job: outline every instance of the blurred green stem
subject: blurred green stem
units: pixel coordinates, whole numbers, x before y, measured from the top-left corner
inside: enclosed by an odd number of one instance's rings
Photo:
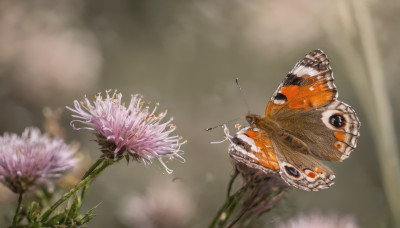
[[[230,197],[230,195],[234,180],[235,180],[239,173],[240,172],[236,169],[235,168],[235,172],[232,176],[230,181],[228,185],[227,196],[227,201]]]
[[[23,193],[20,193],[19,196],[18,203],[15,214],[13,220],[12,227],[15,228],[17,224],[18,218],[19,212],[20,214],[23,198]]]
[[[67,193],[65,194],[44,213],[40,220],[42,223],[46,222],[49,217],[54,210],[73,195],[75,193],[80,189],[83,187],[99,174],[107,167],[113,163],[106,160],[103,159],[105,158],[100,158],[97,162],[93,164],[91,168],[89,169],[87,173],[91,172],[87,175],[85,179],[84,179],[80,182],[72,189]],[[102,162],[103,162],[102,166],[96,169],[92,167],[98,166]]]
[[[242,217],[253,205],[255,199],[261,188],[261,186],[258,186],[253,192],[249,198],[250,200],[251,201],[244,203],[247,204],[242,210],[234,221],[233,221],[226,227],[229,228],[230,228],[234,226]],[[231,213],[229,214],[228,214],[227,218],[229,218],[230,214],[234,211],[233,210],[229,212]],[[226,220],[224,224],[225,224],[227,220]]]
[[[363,107],[372,136],[377,148],[377,155],[381,173],[382,184],[393,222],[393,227],[400,227],[400,197],[398,194],[400,191],[400,168],[399,149],[397,143],[395,127],[395,122],[391,112],[393,112],[387,88],[383,65],[382,65],[376,33],[373,27],[374,23],[368,7],[368,1],[358,0],[347,1],[345,0],[336,0],[338,14],[348,11],[354,20],[349,20],[345,17],[338,17],[343,20],[340,28],[340,23],[334,24],[325,24],[325,29],[329,34],[327,36],[332,38],[332,42],[342,56],[349,72],[361,104]],[[356,30],[356,26],[359,32],[358,36],[361,42],[362,53],[359,52],[352,40],[352,32]],[[339,39],[337,35],[339,33],[343,35]],[[353,21],[355,24],[351,27]]]
[[[93,170],[95,170],[104,160],[104,158],[101,158],[97,160],[87,171],[83,176],[81,179],[81,181],[83,180],[93,172]],[[88,185],[85,185],[82,190],[81,195],[81,200],[83,201],[85,199],[88,187]]]
[[[236,172],[232,175],[228,185],[227,196],[226,200],[224,204],[217,213],[209,227],[209,228],[213,228],[217,226],[219,227],[223,227],[223,225],[227,222],[229,218],[232,214],[237,205],[246,191],[248,186],[246,185],[244,186],[231,196],[230,195],[230,194],[232,187],[234,181],[238,175],[239,174],[237,170],[234,171]]]
[[[246,186],[244,186],[233,195],[227,199],[225,203],[218,212],[214,218],[209,228],[219,227],[223,227],[223,225],[227,222],[229,218],[232,214],[237,205],[246,191],[247,190]]]
[[[97,168],[104,160],[104,158],[101,158],[97,160],[88,170],[81,179],[82,180],[83,180],[89,175],[93,172],[93,170]]]
[[[385,84],[385,77],[383,68],[380,57],[378,44],[373,27],[373,21],[366,2],[362,0],[352,0],[355,19],[360,33],[360,38],[366,61],[366,66],[369,72],[371,83],[371,93],[373,94],[374,102],[373,111],[376,112],[376,120],[370,125],[373,126],[372,133],[377,144],[378,148],[378,155],[385,194],[391,211],[395,227],[400,227],[400,167],[397,144],[395,126],[387,88]]]

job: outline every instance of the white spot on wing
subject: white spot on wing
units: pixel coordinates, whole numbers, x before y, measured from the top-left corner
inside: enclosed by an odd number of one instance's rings
[[[333,83],[332,82],[328,82],[327,85],[329,89],[333,90],[335,87]]]
[[[254,154],[243,149],[242,147],[232,144],[235,150],[245,155],[246,156],[251,158],[257,161],[259,161],[259,160]]]
[[[351,140],[350,144],[354,146],[355,144],[356,146],[357,141],[357,137],[355,137],[353,136]]]
[[[279,105],[284,104],[285,100],[274,99],[273,102],[275,104]]]
[[[259,149],[255,144],[254,140],[247,136],[243,134],[238,134],[236,137],[240,139],[246,143],[251,146],[251,150],[254,151],[258,152],[260,151],[260,147]]]
[[[352,132],[350,132],[354,135],[359,135],[359,129],[358,131],[357,127],[354,127]],[[350,124],[348,124],[348,128],[350,128]]]
[[[302,75],[307,75],[314,76],[319,75],[320,72],[318,70],[314,69],[315,68],[300,66],[302,67],[299,67],[293,70],[293,73],[299,77],[304,76]]]

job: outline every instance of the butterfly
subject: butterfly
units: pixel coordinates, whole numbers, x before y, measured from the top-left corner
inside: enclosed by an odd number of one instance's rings
[[[329,60],[322,50],[314,50],[301,59],[286,76],[267,104],[264,117],[254,114],[247,115],[246,119],[250,126],[243,128],[233,136],[228,137],[230,142],[229,153],[233,159],[250,167],[269,173],[278,173],[286,183],[297,188],[309,191],[316,191],[330,187],[333,183],[335,176],[332,170],[321,162],[324,161],[342,161],[347,158],[356,146],[359,135],[360,123],[355,112],[349,105],[337,100],[338,94]]]

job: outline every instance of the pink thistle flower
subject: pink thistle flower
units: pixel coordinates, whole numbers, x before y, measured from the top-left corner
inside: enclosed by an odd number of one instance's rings
[[[162,159],[164,157],[171,159],[176,158],[182,162],[185,162],[184,158],[180,156],[183,152],[179,147],[187,141],[181,142],[180,136],[169,136],[177,128],[172,124],[173,118],[163,123],[160,123],[167,114],[167,110],[156,115],[155,113],[158,105],[151,111],[149,111],[149,106],[142,106],[146,103],[142,101],[142,97],[137,94],[131,96],[131,101],[127,107],[121,102],[122,94],[114,92],[111,97],[108,90],[105,98],[98,94],[93,102],[86,98],[82,102],[74,101],[74,108],[66,107],[71,111],[75,113],[76,120],[71,121],[71,125],[74,130],[78,130],[85,129],[93,131],[96,135],[99,144],[105,158],[116,160],[130,154],[134,159],[142,161],[146,165],[152,162],[153,159],[158,159],[165,168],[168,173],[173,173],[165,164]],[[81,123],[87,127],[76,127],[74,123]]]
[[[3,137],[0,137],[0,181],[16,193],[23,193],[32,188],[44,183],[50,184],[49,179],[59,178],[63,173],[73,167],[76,161],[73,157],[76,151],[72,146],[65,144],[63,140],[59,138],[51,138],[46,135],[42,135],[39,129],[35,128],[26,128],[21,136],[14,134],[5,133]]]

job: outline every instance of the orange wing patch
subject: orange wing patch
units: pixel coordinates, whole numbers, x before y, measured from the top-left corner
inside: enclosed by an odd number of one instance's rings
[[[341,141],[345,141],[345,134],[342,132],[335,132],[334,135],[337,139]]]
[[[320,174],[323,174],[324,173],[323,170],[319,169],[321,168],[316,167],[315,166],[314,171]]]
[[[287,101],[289,101],[293,99],[299,90],[300,87],[295,85],[290,85],[292,86],[283,87],[281,90],[281,94],[285,95],[287,99]]]
[[[304,172],[307,176],[313,179],[315,179],[317,176],[318,175],[314,172],[308,169],[305,169]]]
[[[260,150],[251,152],[259,159],[259,163],[263,166],[269,169],[274,170],[278,170],[279,166],[271,141],[268,136],[266,136],[259,132],[253,131],[247,131],[245,134],[249,137],[253,139],[257,148]]]
[[[323,75],[314,76],[310,76],[306,75],[299,78],[296,82],[299,85],[284,85],[272,99],[268,104],[265,111],[265,115],[270,115],[274,113],[283,108],[286,109],[301,109],[305,111],[317,108],[323,106],[327,104],[335,98],[336,90],[333,88],[329,88],[328,82]],[[273,102],[278,96],[280,101],[281,102]]]
[[[294,109],[303,109],[307,110],[316,108],[324,105],[330,102],[334,97],[334,93],[327,85],[324,81],[316,81],[308,85],[304,86],[299,89],[296,95],[293,99],[289,100],[288,101],[289,108]],[[283,87],[282,90],[283,92]]]
[[[307,175],[308,177],[309,175],[309,177],[314,179],[316,176],[317,175],[313,172],[309,172]]]

